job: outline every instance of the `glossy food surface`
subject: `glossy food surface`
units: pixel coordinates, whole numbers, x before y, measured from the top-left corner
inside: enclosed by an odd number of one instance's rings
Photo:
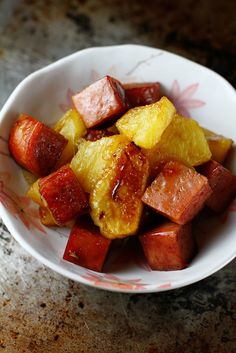
[[[125,92],[120,82],[116,80],[109,76],[107,76],[92,84],[83,90],[79,93],[72,97],[75,107],[81,116],[86,126],[86,127],[90,128],[99,125],[107,120],[112,118],[116,115],[123,113],[128,107],[127,102],[125,96]]]
[[[142,154],[137,147],[130,143],[122,149],[121,155],[114,156],[113,168],[108,169],[107,172],[95,187],[91,194],[90,199],[91,215],[93,220],[100,228],[101,232],[105,237],[112,238],[121,238],[126,236],[135,234],[138,228],[140,221],[143,207],[141,199],[145,189],[149,173],[149,168],[147,160]]]
[[[67,140],[61,135],[37,120],[30,116],[23,114],[22,113],[14,125],[9,138],[9,148],[16,161],[25,168],[37,176],[41,176],[48,175],[55,167],[60,158],[63,151],[67,144]]]
[[[207,199],[206,203],[211,209],[217,212],[223,212],[233,199],[236,194],[236,176],[232,175],[230,171],[222,166],[222,165],[215,161],[211,160],[200,167],[199,171],[208,178],[209,185],[212,189],[212,195]]]
[[[88,202],[87,197],[75,175],[71,169],[67,166],[63,166],[58,170],[50,175],[39,180],[39,189],[40,193],[47,203],[47,205],[57,223],[60,225],[64,224],[79,215],[83,213],[87,210],[88,206]]]
[[[194,253],[195,247],[193,236],[191,230],[191,224],[179,225],[171,222],[167,222],[150,230],[139,237],[141,243],[146,257],[150,266],[153,270],[166,271],[175,269],[176,270],[180,270],[188,266],[189,261],[192,259]]]
[[[117,121],[116,126],[120,133],[123,134],[137,145],[137,146],[145,148],[152,148],[157,144],[165,130],[171,122],[173,118],[176,111],[175,107],[166,97],[162,97],[158,102],[148,105],[131,109]]]
[[[199,174],[195,170],[177,162],[168,162],[153,182],[146,190],[142,199],[144,203],[151,207],[158,212],[164,215],[171,220],[179,224],[184,224],[190,221],[200,210],[212,192],[208,182],[207,178]]]
[[[128,100],[132,107],[141,106],[154,103],[158,101],[161,98],[160,85],[158,82],[150,82],[148,83],[134,83],[124,85],[125,91],[126,96]]]
[[[204,134],[197,121],[176,114],[169,125],[164,132],[159,142],[152,149],[143,149],[142,151],[145,155],[150,163],[151,173],[154,177],[157,172],[159,165],[164,164],[171,160],[175,160],[181,162],[186,165],[193,166],[197,166],[211,159],[211,152]]]
[[[95,271],[101,271],[108,251],[111,243],[109,239],[104,238],[100,233],[98,228],[93,225],[92,221],[87,218],[84,218],[77,221],[77,222],[72,229],[69,238],[64,254],[63,258],[68,261],[87,268],[91,269]]]

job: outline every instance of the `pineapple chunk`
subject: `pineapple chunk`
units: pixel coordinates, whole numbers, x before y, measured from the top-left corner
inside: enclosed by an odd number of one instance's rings
[[[176,160],[188,166],[196,166],[204,163],[211,159],[211,152],[201,127],[199,125],[195,120],[183,117],[177,114],[176,114],[168,127],[163,134],[159,143],[154,148],[143,150],[142,151],[150,163],[151,175],[155,176],[159,168],[162,164],[172,160]]]
[[[129,138],[130,140],[134,141],[137,146],[148,149],[153,148],[159,141],[163,133],[170,123],[176,111],[174,105],[165,97],[163,97],[157,102],[149,105],[138,107],[131,109],[123,116],[117,121],[116,126],[121,134],[123,134]]]
[[[221,164],[223,163],[227,156],[233,144],[233,140],[217,134],[207,129],[203,128],[203,131],[208,143],[210,149],[212,154],[212,159],[216,161]]]
[[[74,157],[71,162],[71,167],[78,179],[84,190],[89,193],[93,190],[98,181],[102,179],[105,174],[107,169],[112,167],[114,164],[115,158],[119,156],[125,146],[129,144],[129,140],[125,136],[121,135],[112,135],[114,136],[105,137],[93,142],[89,141],[82,141],[78,147],[78,151]]]
[[[26,195],[28,197],[31,199],[40,206],[43,207],[47,206],[46,205],[46,202],[41,195],[39,189],[39,180],[41,179],[38,179],[31,185]]]
[[[78,112],[74,109],[69,109],[65,114],[54,126],[54,130],[58,132],[65,137],[68,141],[67,145],[64,150],[60,159],[59,163],[57,167],[61,166],[67,163],[75,154],[77,150],[77,146],[76,145],[79,139],[79,138],[83,137],[86,133],[86,128],[83,121]]]
[[[141,198],[145,190],[146,185],[149,172],[149,168],[147,160],[137,147],[131,143],[124,146],[120,155],[115,157],[113,167],[110,166],[103,177],[96,185],[90,196],[91,216],[95,224],[99,226],[102,235],[110,239],[121,238],[135,234],[138,228],[143,208]]]
[[[42,224],[49,227],[52,226],[58,226],[52,214],[48,208],[46,207],[40,207],[39,210],[40,219]]]

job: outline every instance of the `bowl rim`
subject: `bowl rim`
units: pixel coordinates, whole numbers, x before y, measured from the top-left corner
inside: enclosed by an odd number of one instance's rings
[[[207,270],[187,280],[173,280],[170,288],[161,287],[151,284],[146,285],[145,288],[135,289],[131,289],[111,287],[107,287],[102,284],[96,284],[86,279],[80,275],[62,267],[58,264],[53,263],[44,256],[37,252],[35,248],[29,244],[15,227],[14,223],[1,203],[0,204],[0,216],[11,234],[20,245],[32,256],[40,262],[54,271],[66,277],[84,285],[113,292],[126,293],[135,293],[140,294],[145,293],[164,292],[162,291],[172,290],[190,285],[206,278],[223,268],[236,257],[236,249],[229,254],[224,260],[219,262],[215,267],[210,270]],[[3,106],[0,112],[0,124],[1,124],[8,109],[11,105],[17,95],[26,84],[36,77],[46,73],[52,69],[56,69],[57,67],[62,65],[69,60],[74,60],[77,56],[86,55],[93,52],[100,51],[105,51],[108,49],[114,49],[116,50],[122,48],[124,49],[130,47],[137,48],[150,49],[171,55],[173,59],[177,58],[197,66],[203,69],[218,79],[222,80],[228,87],[234,95],[236,104],[236,92],[234,88],[224,77],[212,70],[202,65],[180,55],[162,49],[144,45],[134,44],[123,44],[119,45],[99,46],[79,50],[33,72],[24,78],[15,88]],[[94,270],[90,272],[97,274]]]

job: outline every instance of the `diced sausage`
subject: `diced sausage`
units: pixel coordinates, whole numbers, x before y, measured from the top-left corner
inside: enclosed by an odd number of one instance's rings
[[[11,130],[9,140],[9,149],[15,160],[22,166],[29,171],[38,176],[44,176],[49,174],[55,167],[60,158],[63,151],[67,144],[67,140],[61,135],[37,120],[30,116],[22,113]]]
[[[39,189],[40,193],[46,202],[49,209],[58,225],[62,225],[68,222],[77,216],[84,213],[88,210],[88,203],[87,196],[83,190],[79,182],[71,168],[67,166],[60,167],[60,169],[46,177],[39,179]]]
[[[143,248],[144,253],[149,265],[153,270],[165,271],[176,270],[180,270],[187,267],[194,254],[195,250],[195,242],[192,236],[191,227],[191,222],[184,225],[180,225],[170,222],[165,222],[164,224],[160,225],[149,231],[138,237]]]
[[[160,173],[153,182],[150,187],[147,188],[142,198],[143,202],[171,220],[179,224],[184,224],[190,221],[200,210],[204,205],[205,202],[209,197],[212,192],[206,177],[198,173],[193,169],[186,166],[178,162],[170,161],[164,167]]]
[[[92,84],[79,93],[73,96],[72,99],[75,107],[81,116],[87,128],[90,128],[101,124],[115,116],[118,116],[126,111],[128,107],[128,104],[125,96],[125,92],[120,82],[117,80],[109,76],[105,76],[105,77]]]
[[[63,258],[66,260],[81,266],[88,268],[92,270],[101,272],[109,249],[111,244],[111,240],[103,237],[99,232],[99,228],[94,225],[90,219],[83,217],[83,219],[79,219],[74,226],[71,231],[64,254]]]
[[[141,106],[154,103],[158,101],[161,97],[160,88],[160,84],[157,82],[150,82],[146,83],[134,83],[123,85],[125,89],[125,93],[128,100],[132,107]]]
[[[221,212],[225,210],[236,194],[236,177],[227,169],[217,162],[213,160],[211,160],[198,168],[199,172],[208,178],[208,181],[213,191],[212,194],[208,199],[206,203],[209,208],[216,212]]]

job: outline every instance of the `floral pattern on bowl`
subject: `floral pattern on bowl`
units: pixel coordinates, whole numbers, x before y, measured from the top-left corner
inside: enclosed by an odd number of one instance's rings
[[[191,98],[195,94],[199,87],[199,83],[196,83],[188,85],[182,92],[178,80],[174,80],[170,92],[168,93],[167,94],[174,104],[178,113],[186,117],[190,117],[191,116],[190,109],[194,109],[199,108],[207,104],[203,101],[198,99]]]

